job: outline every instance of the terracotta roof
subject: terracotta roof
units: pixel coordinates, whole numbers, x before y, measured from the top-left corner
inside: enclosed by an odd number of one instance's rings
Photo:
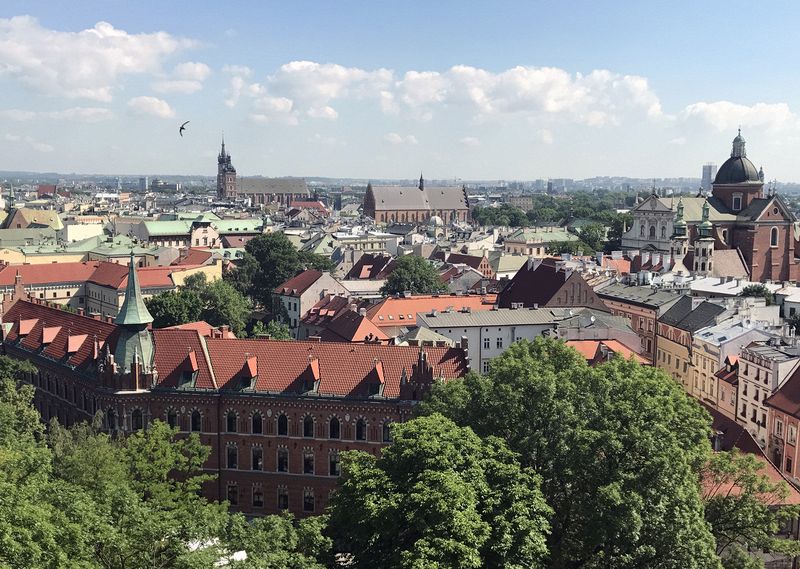
[[[459,310],[465,307],[469,308],[473,311],[484,310],[491,310],[497,299],[497,295],[489,294],[485,295],[424,295],[407,297],[390,297],[368,309],[367,315],[377,327],[416,326],[416,313],[421,312],[427,313],[433,310],[443,311],[449,308]]]
[[[633,358],[633,360],[641,364],[650,363],[630,347],[617,340],[568,340],[565,344],[576,349],[589,363],[598,363],[603,359],[604,353],[602,348],[604,347],[611,353],[616,354],[625,359]]]
[[[395,264],[394,258],[388,255],[364,253],[358,260],[344,278],[347,280],[360,279],[384,279],[394,270]]]
[[[775,393],[766,399],[766,404],[774,408],[796,417],[800,418],[800,366],[792,374]]]
[[[195,382],[195,389],[216,389],[215,381],[207,360],[200,332],[196,330],[166,329],[155,329],[153,333],[155,348],[155,367],[158,372],[158,386],[163,387],[177,387],[184,371],[193,371],[192,367],[197,366],[197,376]]]
[[[349,310],[350,301],[347,297],[327,294],[315,304],[302,319],[302,322],[307,325],[322,325],[330,321],[343,310]]]
[[[323,272],[313,269],[308,269],[289,279],[275,289],[274,292],[281,295],[300,296],[322,276]]]
[[[184,258],[173,263],[173,265],[205,265],[213,256],[213,252],[203,249],[190,248]]]
[[[0,286],[14,286],[17,272],[19,272],[23,285],[37,285],[57,283],[82,283],[88,280],[95,271],[100,263],[95,261],[77,262],[68,263],[64,262],[43,264],[21,265],[5,265],[0,268]]]
[[[325,330],[320,333],[321,338],[326,341],[364,342],[368,337],[370,341],[388,341],[389,337],[385,334],[366,316],[362,316],[357,312],[348,309],[342,311],[327,324]]]
[[[136,268],[141,289],[156,288],[171,288],[175,286],[172,274],[190,269],[197,268],[203,265],[162,266]],[[128,266],[119,264],[106,262],[101,262],[88,281],[103,286],[120,290],[127,286]]]
[[[256,237],[252,235],[248,236],[240,236],[226,235],[224,236],[219,236],[225,248],[244,248],[247,242]]]
[[[602,268],[606,268],[614,270],[619,274],[627,274],[631,272],[631,260],[624,258],[618,259],[614,259],[610,257],[606,256],[602,258]]]
[[[205,337],[211,337],[214,333],[219,331],[219,328],[213,326],[207,322],[203,321],[198,321],[189,323],[163,328],[168,330],[172,329],[183,330],[193,330],[198,332]],[[237,336],[229,331],[227,337],[234,338]]]
[[[64,360],[67,364],[78,367],[88,364],[94,357],[94,339],[101,343],[109,342],[112,346],[116,339],[116,325],[107,322],[69,312],[42,304],[18,299],[3,316],[3,321],[12,325],[4,341],[9,344],[15,344],[27,351],[39,353],[43,356],[58,361]]]
[[[294,208],[305,209],[313,209],[319,211],[323,213],[327,213],[328,211],[327,207],[320,201],[301,201],[291,201],[290,207]]]
[[[321,395],[344,397],[367,397],[369,383],[379,361],[383,369],[385,384],[383,396],[396,399],[400,392],[400,381],[404,368],[409,376],[419,357],[419,348],[368,344],[351,344],[328,342],[287,341],[252,339],[229,340],[212,338],[206,340],[213,369],[220,388],[239,389],[240,374],[247,359],[253,357],[258,358],[260,372],[254,390],[276,393],[294,393],[305,392],[306,380],[311,379],[310,363],[316,358],[320,380],[318,391]],[[449,379],[463,376],[467,370],[464,353],[461,349],[429,347],[424,349],[434,370],[434,376]]]

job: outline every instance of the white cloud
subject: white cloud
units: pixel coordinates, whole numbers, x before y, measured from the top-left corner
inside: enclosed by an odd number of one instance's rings
[[[687,106],[681,115],[684,120],[698,119],[714,127],[719,131],[734,130],[737,126],[763,128],[769,129],[796,128],[800,125],[797,115],[791,111],[787,103],[759,103],[749,106],[726,101],[719,101],[715,102],[698,102]]]
[[[254,106],[255,112],[249,116],[255,122],[263,124],[274,122],[282,122],[290,125],[294,125],[298,123],[297,112],[294,108],[294,104],[292,100],[284,97],[261,97],[255,101]]]
[[[480,145],[480,142],[478,138],[470,136],[468,136],[460,139],[459,141],[462,145],[470,147],[475,147]]]
[[[161,118],[171,118],[175,116],[175,112],[166,101],[155,97],[145,96],[140,96],[128,100],[128,106],[135,114],[144,115],[149,115]]]
[[[56,111],[35,111],[16,109],[0,110],[0,118],[19,122],[40,119],[65,120],[77,122],[90,123],[99,122],[112,119],[114,115],[110,109],[99,107],[74,107]]]
[[[195,42],[162,32],[133,34],[115,28],[107,22],[98,22],[93,28],[77,32],[66,32],[45,28],[34,17],[19,16],[8,19],[0,19],[0,76],[8,76],[35,90],[48,95],[88,99],[106,102],[112,100],[114,88],[125,75],[158,73],[165,58],[181,50],[194,46]]]
[[[203,87],[203,82],[207,79],[211,72],[209,66],[203,63],[193,62],[185,62],[175,66],[172,73],[172,78],[168,78],[155,82],[152,86],[155,91],[161,93],[170,93],[191,94],[200,91]]]
[[[21,142],[36,152],[47,153],[51,152],[55,149],[52,145],[35,139],[29,136],[22,136],[7,133],[4,137],[6,141],[18,143]]]
[[[687,140],[685,137],[679,136],[681,137],[676,137],[669,140],[668,144],[677,146],[681,146],[686,144]]]
[[[418,139],[413,135],[402,136],[395,132],[391,132],[384,135],[384,140],[390,144],[395,145],[418,145]]]
[[[238,65],[225,65],[222,69],[223,72],[233,75],[238,75],[244,77],[248,77],[252,75],[252,69],[246,66]]]
[[[338,112],[330,106],[325,106],[323,107],[311,107],[307,112],[308,117],[317,118],[331,120],[335,120],[338,116]]]

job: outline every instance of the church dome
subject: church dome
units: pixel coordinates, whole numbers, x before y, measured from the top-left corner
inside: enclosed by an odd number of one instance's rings
[[[733,146],[730,158],[724,162],[717,172],[713,184],[719,184],[763,183],[759,171],[751,161],[747,158],[745,148],[745,141],[741,134],[741,130],[733,141]]]

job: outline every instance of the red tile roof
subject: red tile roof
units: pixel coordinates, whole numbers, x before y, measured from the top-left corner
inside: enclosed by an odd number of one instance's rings
[[[322,277],[323,272],[313,269],[308,269],[289,279],[275,289],[275,293],[282,295],[297,296],[301,295],[320,278]]]
[[[190,248],[184,258],[173,263],[173,265],[183,266],[188,265],[205,265],[213,256],[213,252],[207,250],[192,248]]]
[[[59,361],[64,360],[69,365],[80,367],[90,362],[94,356],[94,339],[102,343],[109,342],[112,346],[116,339],[116,326],[111,323],[72,313],[46,305],[18,299],[3,316],[3,321],[12,325],[6,336],[5,342],[31,352],[40,352],[42,356]]]
[[[490,294],[486,295],[423,295],[407,297],[391,297],[386,299],[369,309],[367,314],[374,324],[379,327],[409,326],[416,327],[416,313],[421,312],[430,312],[434,310],[443,311],[449,308],[459,310],[465,307],[469,308],[473,311],[491,309],[496,301],[497,295]]]
[[[341,312],[328,323],[324,331],[319,334],[323,340],[328,341],[352,342],[377,341],[387,342],[390,338],[385,334],[366,316],[362,316],[357,312],[348,309]]]
[[[204,321],[198,321],[194,322],[188,323],[163,328],[163,329],[194,330],[200,333],[201,336],[208,337],[212,336],[215,332],[219,332],[219,328],[215,327]],[[230,331],[226,337],[235,338],[236,336],[231,332]]]
[[[195,330],[165,329],[155,329],[153,333],[155,348],[155,366],[158,373],[158,384],[162,387],[177,387],[184,371],[193,371],[193,366],[197,367],[198,374],[195,383],[196,389],[215,389],[216,385],[211,370],[208,365],[200,333]]]
[[[318,326],[323,325],[329,322],[338,314],[343,310],[350,310],[350,301],[347,297],[335,295],[325,295],[321,300],[316,303],[302,319],[303,324],[314,326]]]
[[[181,265],[164,267],[158,266],[137,268],[141,289],[164,288],[171,288],[175,286],[172,274],[190,269],[197,268],[203,265]],[[125,265],[107,262],[101,262],[88,281],[106,287],[122,290],[127,286],[128,267]]]
[[[769,406],[782,411],[795,417],[800,418],[800,367],[798,367],[776,392],[764,401]]]
[[[66,263],[66,262],[26,265],[5,265],[0,268],[0,286],[14,286],[17,272],[19,272],[23,285],[37,285],[59,283],[82,283],[88,280],[101,263],[96,261]]]
[[[316,357],[320,382],[318,392],[323,395],[360,397],[368,395],[368,382],[379,362],[382,367],[385,382],[384,397],[397,398],[400,392],[400,379],[404,369],[410,377],[419,355],[419,348],[381,345],[251,339],[231,340],[210,338],[206,340],[214,372],[220,388],[238,389],[242,370],[247,358],[256,357],[260,363],[255,390],[277,393],[297,393],[306,391],[306,380],[311,379],[310,364]],[[462,349],[432,347],[424,349],[434,369],[434,376],[449,379],[463,376],[468,368]]]
[[[311,209],[316,210],[323,213],[327,213],[328,211],[327,207],[320,201],[292,201],[289,206],[293,208],[304,209]]]

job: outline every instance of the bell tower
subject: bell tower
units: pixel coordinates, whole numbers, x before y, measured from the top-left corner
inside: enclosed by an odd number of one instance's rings
[[[685,257],[688,251],[688,237],[687,224],[684,218],[684,206],[682,202],[682,198],[680,198],[676,208],[676,215],[673,224],[673,234],[671,238],[671,246],[670,250],[672,258],[677,260]]]
[[[702,220],[698,227],[698,238],[695,242],[694,249],[694,255],[693,270],[695,274],[705,276],[712,272],[712,268],[714,248],[713,226],[709,219],[709,205],[707,200],[703,203],[702,214]]]
[[[232,164],[230,154],[226,150],[223,134],[221,148],[218,158],[217,191],[217,197],[221,199],[231,199],[236,197],[236,171]]]

